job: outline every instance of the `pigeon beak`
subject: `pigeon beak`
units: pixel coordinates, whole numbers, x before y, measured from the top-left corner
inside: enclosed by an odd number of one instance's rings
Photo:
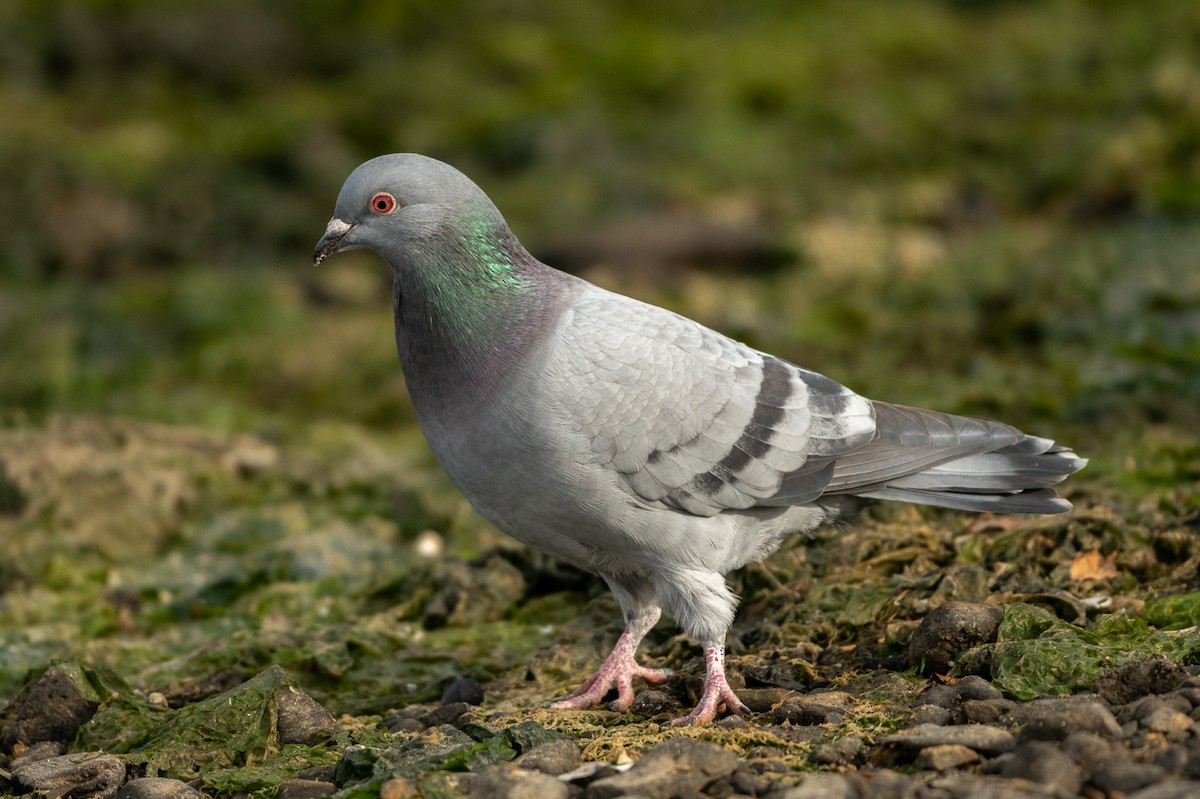
[[[334,217],[329,222],[324,234],[315,247],[313,254],[313,265],[318,265],[329,256],[339,251],[341,243],[347,234],[353,229],[354,225]]]

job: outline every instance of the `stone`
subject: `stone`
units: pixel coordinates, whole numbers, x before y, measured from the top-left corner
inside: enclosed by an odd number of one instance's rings
[[[335,721],[330,713],[301,689],[290,684],[277,689],[274,696],[277,712],[276,728],[278,741],[281,745],[292,744],[315,745],[324,734],[335,726]]]
[[[54,741],[65,743],[73,741],[80,727],[93,716],[99,704],[84,696],[79,687],[80,675],[74,673],[69,663],[49,666],[37,680],[26,685],[0,714],[0,749],[10,751],[18,744],[28,745],[43,741]]]
[[[632,704],[629,709],[630,713],[644,719],[649,719],[660,715],[672,713],[675,707],[675,703],[670,694],[662,690],[649,688],[639,691],[636,695]]]
[[[1191,717],[1169,707],[1164,706],[1157,709],[1139,721],[1143,728],[1162,733],[1180,732],[1191,728],[1194,723]]]
[[[1091,732],[1075,732],[1068,735],[1063,742],[1063,752],[1078,764],[1085,778],[1104,766],[1122,760],[1128,759],[1128,755],[1124,748],[1104,737]]]
[[[14,769],[25,764],[63,755],[67,749],[63,742],[45,740],[30,745],[19,755],[13,758],[9,766]]]
[[[1003,693],[989,682],[978,675],[969,675],[958,680],[953,686],[958,702],[964,702],[969,700],[978,701],[1004,701]]]
[[[455,679],[444,691],[440,701],[444,704],[463,702],[472,706],[479,706],[483,704],[484,698],[484,691],[477,679],[466,677]]]
[[[699,792],[706,786],[733,773],[742,763],[735,753],[707,742],[689,738],[675,738],[647,750],[628,772],[596,780],[587,789],[588,799],[608,799],[633,793],[652,799],[660,799]]]
[[[1128,760],[1123,760],[1101,766],[1091,775],[1089,782],[1092,786],[1108,795],[1120,793],[1127,795],[1145,787],[1166,779],[1167,773],[1162,767],[1149,763],[1138,763]]]
[[[411,780],[402,778],[392,778],[382,783],[380,787],[380,799],[416,799],[421,796],[420,788]]]
[[[979,755],[975,750],[959,744],[944,744],[921,749],[914,764],[921,769],[934,770],[940,772],[974,763],[979,760]]]
[[[931,684],[922,693],[915,704],[916,707],[927,706],[935,706],[950,710],[957,704],[958,696],[954,686],[947,684]]]
[[[520,755],[513,761],[513,765],[523,769],[537,771],[555,776],[573,771],[579,767],[581,761],[580,750],[577,744],[571,740],[563,739],[539,745]]]
[[[1002,698],[981,700],[970,699],[963,702],[960,709],[964,720],[969,723],[988,724],[995,724],[999,722],[1011,713],[1016,704],[1010,700]]]
[[[1186,668],[1178,665],[1163,657],[1159,657],[1128,663],[1105,671],[1096,681],[1095,690],[1104,699],[1112,705],[1123,705],[1143,696],[1154,694],[1164,694],[1178,686],[1190,676]]]
[[[771,794],[777,799],[859,799],[863,795],[858,784],[863,781],[845,775],[821,773],[817,773],[807,777],[797,786],[787,789],[781,793]]]
[[[121,787],[116,794],[116,799],[202,799],[202,793],[187,783],[180,780],[160,777],[144,777],[131,780]]]
[[[473,781],[469,795],[473,799],[567,799],[569,792],[568,783],[541,772],[521,769],[508,764],[501,764],[488,767]]]
[[[953,773],[953,775],[935,780],[930,784],[931,791],[918,795],[949,799],[1063,799],[1060,795],[1054,793],[1044,786],[1021,779],[1007,778],[996,776],[978,776]]]
[[[471,711],[471,706],[465,702],[460,701],[440,705],[435,707],[419,719],[428,727],[436,727],[445,724],[456,724],[461,717]]]
[[[1083,774],[1078,765],[1062,751],[1060,746],[1048,741],[1035,740],[1021,744],[1013,753],[1013,757],[1007,761],[1001,771],[1001,776],[1024,779],[1043,786],[1055,793],[1066,795],[1076,795],[1083,784]]]
[[[947,602],[930,611],[921,622],[911,638],[909,649],[909,661],[927,674],[947,674],[961,655],[976,646],[994,642],[1003,616],[1003,610],[997,606],[959,602]]]
[[[291,779],[282,781],[278,786],[276,795],[277,799],[316,799],[336,793],[338,789],[334,783],[318,780],[296,779]]]
[[[984,725],[969,724],[952,726],[920,725],[891,734],[880,740],[881,745],[909,752],[914,755],[927,747],[942,745],[962,745],[986,756],[992,756],[1011,751],[1016,747],[1016,740],[1012,734],[1004,730]]]
[[[932,704],[915,706],[911,720],[912,725],[930,724],[935,725],[950,725],[953,720],[953,714],[950,709]]]
[[[766,794],[770,787],[769,783],[744,767],[738,769],[730,775],[729,780],[730,786],[734,792],[743,796],[760,796]]]
[[[1194,799],[1200,795],[1200,781],[1189,780],[1161,782],[1144,788],[1128,795],[1127,799]]]
[[[822,765],[849,765],[854,763],[858,760],[864,749],[864,743],[862,738],[856,735],[850,735],[815,746],[808,756],[809,761]]]
[[[831,723],[836,724],[841,722],[846,711],[857,702],[847,694],[840,692],[826,692],[810,694],[794,694],[788,697],[774,709],[773,716],[778,723],[788,722],[794,725],[804,726]]]
[[[33,792],[49,796],[86,796],[90,799],[104,799],[114,795],[125,779],[125,765],[118,757],[94,752],[63,755],[29,763],[13,770],[13,777],[16,783]]]
[[[867,770],[857,772],[862,779],[864,786],[861,795],[863,799],[913,799],[918,796],[922,796],[926,799],[933,799],[933,797],[920,792],[913,777],[888,770]]]
[[[1121,728],[1112,713],[1100,698],[1089,695],[1043,698],[1014,707],[1011,716],[1014,723],[1021,725],[1019,736],[1020,740],[1061,740],[1074,732],[1092,732],[1114,740],[1122,738]]]

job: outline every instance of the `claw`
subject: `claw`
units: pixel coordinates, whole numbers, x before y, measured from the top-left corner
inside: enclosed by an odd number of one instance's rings
[[[707,642],[705,647],[706,653],[706,675],[703,694],[694,710],[687,716],[675,719],[671,722],[671,726],[697,725],[711,723],[723,704],[728,713],[739,715],[748,715],[751,711],[736,695],[727,683],[724,666],[724,644],[714,642]]]
[[[635,657],[636,649],[641,640],[657,620],[659,614],[653,613],[633,620],[622,634],[610,654],[597,671],[577,689],[550,705],[556,709],[584,709],[600,704],[609,691],[616,690],[618,696],[608,707],[622,713],[631,706],[634,698],[631,681],[638,677],[651,684],[660,684],[666,681],[671,674],[670,670],[646,668],[637,663]]]

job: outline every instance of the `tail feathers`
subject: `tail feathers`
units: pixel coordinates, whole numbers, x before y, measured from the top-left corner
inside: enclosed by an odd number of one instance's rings
[[[875,440],[837,465],[831,486],[836,493],[847,493],[874,499],[896,500],[962,510],[1008,513],[1060,513],[1070,510],[1072,505],[1048,488],[1084,467],[1087,461],[1049,439],[1031,436],[999,423],[876,403],[879,432]]]
[[[934,491],[885,487],[877,490],[859,493],[859,496],[875,499],[893,500],[973,512],[1052,514],[1063,513],[1072,510],[1072,503],[1060,497],[1051,489],[1034,489],[1005,494],[958,493],[952,490]]]

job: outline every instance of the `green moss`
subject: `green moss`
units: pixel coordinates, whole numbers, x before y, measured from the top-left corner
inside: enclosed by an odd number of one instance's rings
[[[1145,619],[1116,615],[1103,616],[1087,629],[1064,622],[1043,608],[1030,605],[1014,604],[1006,606],[996,644],[990,646],[993,684],[1015,698],[1025,700],[1047,695],[1066,694],[1090,688],[1104,670],[1160,654],[1183,664],[1195,663],[1200,655],[1200,633],[1173,636],[1152,628]]]

